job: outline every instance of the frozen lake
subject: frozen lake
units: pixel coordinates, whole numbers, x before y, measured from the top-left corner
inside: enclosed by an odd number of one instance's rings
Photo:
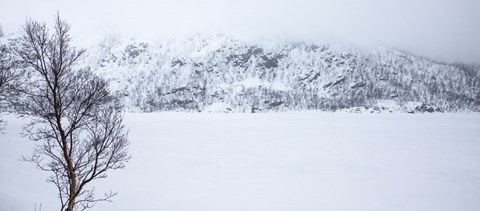
[[[130,151],[132,158],[125,169],[111,172],[109,178],[95,182],[98,196],[111,189],[120,193],[112,203],[99,204],[91,210],[131,211],[135,210],[184,211],[312,211],[316,210],[339,211],[429,211],[480,211],[480,113],[444,114],[359,114],[310,112],[294,113],[246,114],[205,114],[183,113],[127,114],[125,120],[130,130]],[[46,175],[31,164],[18,161],[21,156],[30,154],[33,142],[19,137],[22,121],[10,116],[3,116],[9,123],[4,134],[0,136],[0,211],[31,211],[42,202],[42,210],[59,210],[59,204],[53,184],[45,184]]]

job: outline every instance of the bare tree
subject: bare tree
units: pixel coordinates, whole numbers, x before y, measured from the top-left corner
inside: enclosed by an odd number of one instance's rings
[[[47,181],[53,183],[58,190],[62,210],[72,211],[90,208],[100,201],[108,201],[117,194],[111,191],[100,197],[94,196],[94,188],[89,186],[94,180],[107,177],[107,171],[123,168],[130,158],[127,152],[128,143],[126,129],[124,128],[122,115],[109,92],[106,82],[92,73],[88,68],[80,68],[79,63],[86,50],[78,50],[70,45],[71,40],[69,33],[70,26],[57,15],[54,27],[54,32],[50,34],[45,24],[29,20],[24,26],[22,35],[18,40],[15,52],[24,70],[30,73],[28,84],[28,91],[24,91],[24,95],[21,108],[21,113],[28,114],[32,118],[31,122],[24,126],[24,135],[37,142],[32,155],[23,159],[34,163],[42,170],[52,173]]]
[[[15,67],[16,63],[11,52],[11,48],[7,44],[6,38],[5,40],[3,32],[1,25],[0,26],[0,109],[2,109],[12,101],[12,97],[16,97],[16,93],[15,90],[17,90],[18,80],[20,73]],[[0,119],[0,132],[2,132],[3,127],[5,124],[4,120]]]
[[[5,39],[4,41],[4,36],[2,28],[0,24],[0,96],[4,96],[10,91],[14,90],[16,83],[16,81],[20,75],[20,72],[15,67],[17,63],[16,63],[10,48]]]

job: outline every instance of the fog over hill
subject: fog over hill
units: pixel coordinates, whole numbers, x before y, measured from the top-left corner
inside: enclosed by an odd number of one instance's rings
[[[133,0],[118,1],[114,0],[85,0],[76,2],[59,0],[40,1],[36,0],[18,0],[14,1],[0,0],[0,23],[8,33],[15,33],[28,18],[51,24],[55,15],[58,11],[62,18],[71,24],[74,41],[85,45],[94,43],[106,35],[118,33],[125,36],[146,38],[171,37],[207,32],[218,33],[231,33],[237,36],[255,36],[259,34],[325,34],[350,40],[364,40],[409,51],[416,54],[450,62],[480,62],[480,20],[480,0],[404,0],[400,1],[368,0],[246,0],[239,1],[231,0]]]

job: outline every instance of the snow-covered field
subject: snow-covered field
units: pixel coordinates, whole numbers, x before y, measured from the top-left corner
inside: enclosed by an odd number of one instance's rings
[[[96,183],[97,190],[112,190],[120,192],[113,203],[98,204],[93,210],[132,211],[136,210],[175,211],[391,211],[480,211],[480,113],[450,114],[362,114],[303,112],[298,113],[245,114],[204,114],[182,113],[126,114],[126,123],[130,128],[131,152],[132,158],[126,169],[112,172],[107,179]],[[9,124],[4,135],[0,135],[0,211],[31,211],[42,202],[42,210],[58,210],[59,206],[53,186],[44,182],[46,175],[30,164],[18,161],[21,156],[30,153],[33,142],[18,136],[22,121],[6,115]]]

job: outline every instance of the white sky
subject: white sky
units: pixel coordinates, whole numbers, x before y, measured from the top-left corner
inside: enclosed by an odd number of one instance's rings
[[[420,55],[428,56],[447,61],[459,60],[469,62],[480,62],[480,0],[155,0],[84,0],[80,1],[62,0],[0,0],[0,22],[7,32],[16,32],[28,17],[44,22],[51,23],[57,10],[72,26],[72,34],[77,41],[86,43],[99,40],[109,34],[119,34],[131,36],[162,37],[189,34],[198,32],[231,33],[254,35],[259,34],[281,34],[287,32],[298,32],[312,34],[320,33],[353,40],[368,41],[410,51]]]

